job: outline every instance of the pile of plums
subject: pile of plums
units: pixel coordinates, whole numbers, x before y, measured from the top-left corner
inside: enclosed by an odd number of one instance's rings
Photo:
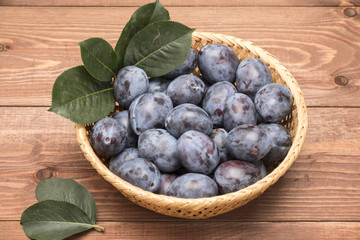
[[[116,100],[125,109],[95,123],[91,131],[91,144],[97,155],[110,158],[109,170],[121,178],[142,189],[156,193],[185,198],[194,198],[209,197],[236,191],[255,183],[266,175],[265,163],[272,163],[280,161],[286,156],[292,143],[292,139],[287,129],[278,123],[292,111],[293,98],[288,88],[282,84],[274,83],[268,67],[258,58],[246,58],[240,62],[235,52],[229,47],[219,44],[211,44],[203,47],[198,53],[192,48],[185,62],[174,70],[161,77],[149,78],[143,70],[135,66],[126,66],[119,71],[113,85]],[[199,77],[191,74],[197,65],[201,73]]]

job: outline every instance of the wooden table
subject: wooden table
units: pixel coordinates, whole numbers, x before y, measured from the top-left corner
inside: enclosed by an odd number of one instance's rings
[[[309,127],[307,138],[300,156],[287,173],[261,196],[245,206],[228,213],[207,220],[193,221],[163,216],[137,206],[128,201],[111,185],[99,176],[85,159],[75,139],[74,124],[58,115],[46,111],[51,103],[51,90],[56,77],[67,68],[81,64],[80,51],[76,43],[91,37],[100,37],[106,39],[114,46],[124,25],[138,6],[145,4],[146,0],[101,1],[81,0],[52,1],[30,0],[0,0],[0,88],[0,239],[26,239],[19,222],[21,214],[26,208],[36,202],[34,191],[39,179],[51,177],[72,178],[84,185],[94,196],[97,204],[98,224],[106,228],[105,234],[92,231],[77,235],[71,239],[264,239],[360,239],[360,19],[360,1],[316,0],[291,1],[277,0],[270,2],[263,0],[242,1],[186,0],[178,1],[162,0],[172,18],[198,30],[222,33],[249,40],[275,55],[294,75],[302,89],[308,107]]]

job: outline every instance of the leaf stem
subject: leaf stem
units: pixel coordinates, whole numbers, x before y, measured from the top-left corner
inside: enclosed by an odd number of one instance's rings
[[[105,230],[105,228],[97,225],[94,225],[94,229],[99,232],[104,232]]]

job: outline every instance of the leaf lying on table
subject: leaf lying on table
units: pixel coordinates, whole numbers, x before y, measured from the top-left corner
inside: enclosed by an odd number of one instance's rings
[[[119,68],[123,67],[124,58],[127,46],[133,36],[139,31],[145,27],[149,24],[154,22],[168,20],[170,19],[168,11],[164,8],[158,0],[156,2],[150,3],[142,6],[135,11],[132,15],[129,21],[126,25],[122,31],[120,38],[119,38],[115,48],[115,51],[118,56],[119,62]]]
[[[78,124],[88,124],[99,120],[111,112],[115,106],[115,101],[113,93],[113,88],[110,82],[100,82],[93,78],[86,70],[83,65],[66,70],[56,80],[53,87],[52,96],[52,104],[49,110],[69,119]]]
[[[83,186],[72,179],[67,179],[54,178],[48,179],[41,180],[38,184],[36,188],[36,197],[39,202],[49,200],[64,201],[72,204],[82,209],[88,216],[92,223],[95,223],[96,219],[96,210],[95,201],[93,197],[89,191]]]
[[[140,31],[136,33],[129,43],[125,54],[124,65],[134,65],[144,70],[150,78],[164,75],[182,64],[185,60],[190,50],[192,38],[192,33],[194,29],[189,28],[181,23],[169,21],[161,21],[150,24]]]
[[[111,45],[103,39],[99,38],[91,38],[86,40],[79,43],[81,51],[81,55],[84,66],[91,76],[100,81],[105,82],[110,82],[117,73],[118,69],[118,61],[117,56]]]
[[[21,218],[21,223],[24,231],[27,236],[34,239],[45,240],[60,240],[80,232],[93,228],[99,231],[104,231],[104,229],[94,224],[86,214],[85,212],[78,207],[70,203],[62,201],[46,200],[33,205],[24,211]]]
[[[105,228],[95,225],[96,219],[96,207],[94,199],[90,192],[84,187],[75,181],[70,179],[54,178],[56,179],[49,179],[41,180],[37,186],[36,191],[36,196],[39,202],[31,206],[24,211],[21,217],[21,224],[26,235],[31,238],[42,240],[52,240],[63,239],[80,232],[93,228],[98,231],[104,231]]]

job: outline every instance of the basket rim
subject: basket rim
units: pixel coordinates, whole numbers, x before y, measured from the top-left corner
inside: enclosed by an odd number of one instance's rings
[[[262,59],[265,64],[275,69],[290,90],[294,100],[294,105],[296,105],[297,119],[298,124],[295,133],[292,144],[285,158],[275,169],[260,180],[253,184],[243,189],[230,193],[204,198],[194,198],[188,199],[162,195],[146,191],[127,182],[111,172],[97,156],[93,150],[87,137],[86,130],[84,125],[75,124],[76,136],[78,142],[86,158],[97,171],[101,175],[110,183],[118,189],[124,196],[133,201],[132,196],[136,195],[144,198],[156,203],[160,208],[169,206],[176,203],[180,206],[191,205],[195,211],[201,208],[205,205],[212,207],[224,202],[234,203],[238,205],[227,209],[223,208],[221,213],[227,212],[235,208],[243,205],[264,192],[269,187],[277,181],[291,166],[296,159],[304,143],[308,126],[308,119],[305,101],[303,95],[299,86],[295,79],[287,69],[271,54],[249,41],[238,38],[233,36],[217,33],[195,31],[192,38],[205,40],[208,42],[224,43],[230,46],[238,45],[244,49],[247,49],[257,57]],[[149,209],[156,210],[145,205],[145,204],[137,204]],[[244,203],[243,197],[249,197]],[[170,214],[162,213],[168,215]]]

